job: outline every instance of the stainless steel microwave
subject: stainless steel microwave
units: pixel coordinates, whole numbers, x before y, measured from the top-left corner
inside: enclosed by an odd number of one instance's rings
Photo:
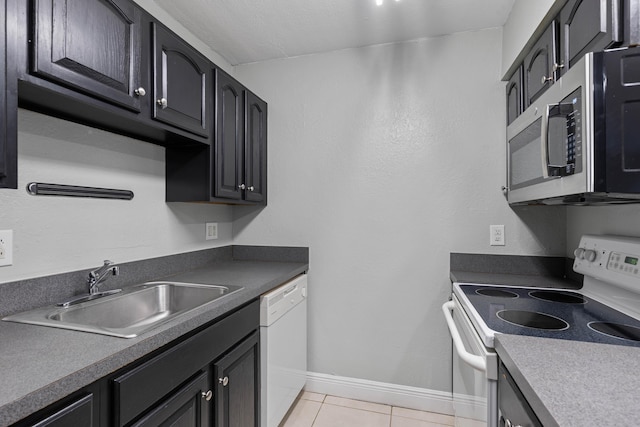
[[[506,196],[510,204],[599,204],[640,202],[640,47],[587,54],[574,65],[541,96],[507,127],[507,179]]]

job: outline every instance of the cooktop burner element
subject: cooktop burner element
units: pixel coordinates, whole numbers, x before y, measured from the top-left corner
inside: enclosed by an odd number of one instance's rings
[[[619,324],[608,322],[590,322],[587,326],[597,332],[616,338],[638,342],[640,342],[640,328],[628,325]]]
[[[518,298],[518,294],[508,291],[502,289],[494,288],[482,288],[484,289],[479,289],[475,291],[477,294],[490,297],[505,298]]]
[[[517,310],[501,310],[495,314],[501,319],[509,323],[519,326],[530,328],[547,330],[552,331],[557,331],[564,330],[569,328],[569,324],[565,321],[557,317],[537,312]]]
[[[583,296],[575,293],[570,293],[558,291],[537,290],[529,292],[529,294],[531,297],[547,301],[572,304],[585,304],[586,302]]]

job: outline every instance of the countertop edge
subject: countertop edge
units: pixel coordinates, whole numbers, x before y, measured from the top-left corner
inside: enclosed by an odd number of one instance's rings
[[[542,424],[542,425],[552,427],[559,427],[559,424],[549,411],[520,370],[515,362],[511,357],[508,351],[503,345],[500,340],[501,335],[497,334],[494,341],[494,346],[500,360],[505,366],[515,381],[518,387]]]

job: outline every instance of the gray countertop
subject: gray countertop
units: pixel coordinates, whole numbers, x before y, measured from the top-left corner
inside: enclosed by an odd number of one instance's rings
[[[170,278],[177,281],[244,286],[243,290],[184,314],[133,339],[126,339],[47,327],[6,322],[0,322],[0,376],[2,383],[0,390],[0,426],[6,426],[121,368],[189,332],[256,298],[308,269],[308,264],[298,262],[232,261],[222,260],[189,272],[175,275]]]
[[[496,334],[495,346],[499,356],[544,426],[590,426],[637,425],[640,419],[640,348],[632,347],[532,337]]]

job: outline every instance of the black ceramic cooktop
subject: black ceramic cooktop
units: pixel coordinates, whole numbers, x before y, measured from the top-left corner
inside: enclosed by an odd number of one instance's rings
[[[588,297],[572,291],[507,287],[494,287],[483,285],[460,285],[460,288],[489,329],[500,333],[554,338],[640,347],[640,321],[633,318]]]

